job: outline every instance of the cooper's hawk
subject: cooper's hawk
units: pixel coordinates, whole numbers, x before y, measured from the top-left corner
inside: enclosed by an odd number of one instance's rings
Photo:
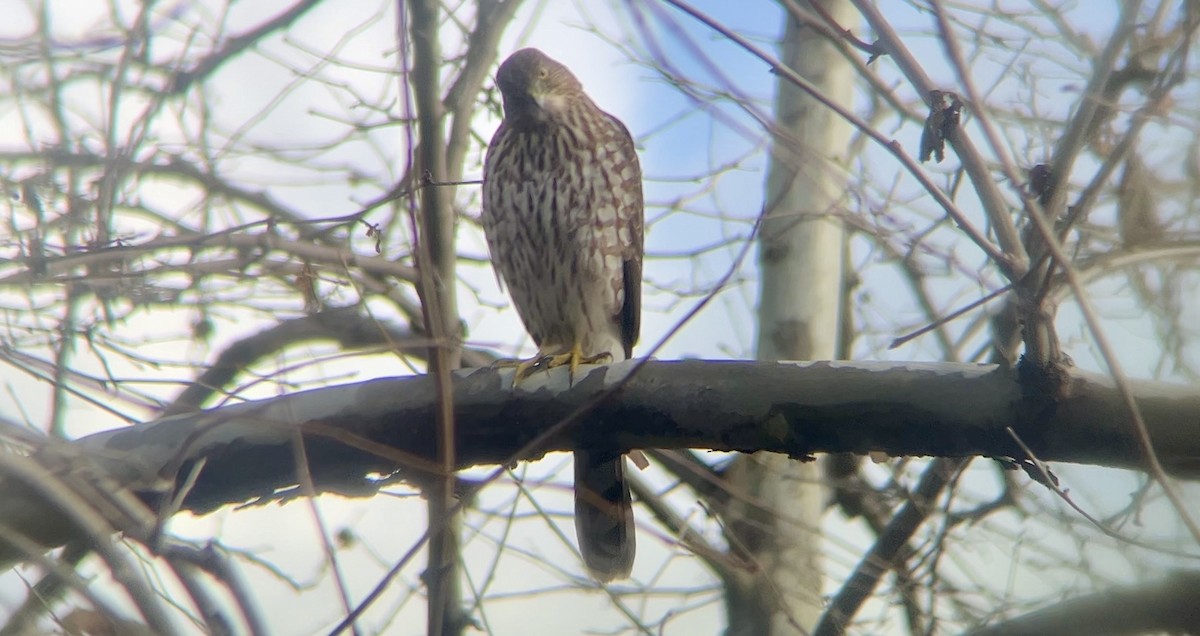
[[[516,308],[539,350],[536,357],[517,366],[517,379],[532,370],[569,364],[572,379],[577,364],[629,359],[639,335],[643,246],[643,201],[641,172],[632,137],[621,121],[599,109],[583,91],[579,80],[563,65],[529,47],[512,54],[499,68],[496,80],[504,101],[504,118],[489,145],[484,168],[482,220],[495,270],[510,291]],[[584,561],[593,576],[602,581],[629,576],[635,550],[630,491],[624,477],[624,458],[613,448],[593,447],[575,452],[576,529]]]

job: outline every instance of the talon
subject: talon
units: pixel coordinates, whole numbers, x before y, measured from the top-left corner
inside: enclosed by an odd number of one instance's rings
[[[523,361],[519,359],[514,359],[504,358],[502,359],[498,359],[492,362],[489,366],[489,368],[496,369],[516,367]]]
[[[539,370],[547,370],[552,367],[548,365],[551,357],[540,354],[522,362],[518,367],[517,374],[523,379],[528,377],[533,373]]]
[[[612,362],[613,356],[608,352],[603,352],[590,356],[584,356],[581,344],[576,344],[569,353],[563,354],[570,366],[569,375],[569,381],[572,386],[578,366],[585,364],[606,364]]]
[[[582,357],[582,349],[580,344],[576,343],[568,355],[570,356],[569,361],[569,386],[573,386],[576,371]]]
[[[491,368],[514,368],[513,387],[515,388],[520,381],[528,377],[535,371],[539,369],[547,359],[549,357],[539,354],[531,358],[527,359],[500,359],[495,361],[491,364]]]
[[[580,360],[580,364],[611,364],[614,360],[612,354],[609,352],[602,352],[600,353],[589,357],[585,357]]]
[[[528,378],[534,372],[539,369],[545,360],[545,356],[540,356],[540,354],[529,359],[520,361],[515,365],[516,369],[514,374],[513,383],[514,388],[521,380]]]
[[[612,353],[606,352],[584,357],[581,344],[576,344],[570,351],[560,354],[546,355],[540,353],[528,359],[511,359],[499,360],[493,363],[493,367],[515,367],[513,385],[528,377],[537,371],[543,370],[548,371],[556,367],[569,366],[569,383],[573,385],[577,369],[581,364],[607,364],[613,361]]]

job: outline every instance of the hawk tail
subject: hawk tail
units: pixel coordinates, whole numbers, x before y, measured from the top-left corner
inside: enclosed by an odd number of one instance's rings
[[[578,539],[584,562],[593,577],[601,582],[628,577],[632,568],[635,552],[635,540],[630,490],[624,474],[625,462],[623,455],[613,452],[575,451],[575,520]]]

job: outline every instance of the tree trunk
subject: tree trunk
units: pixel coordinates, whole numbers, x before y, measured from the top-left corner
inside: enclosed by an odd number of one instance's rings
[[[766,187],[765,219],[760,232],[760,286],[759,331],[756,356],[760,360],[799,360],[834,359],[837,355],[842,293],[845,234],[840,216],[844,204],[846,156],[850,138],[850,126],[781,76],[776,96],[776,126]],[[756,562],[760,573],[747,573],[731,586],[726,603],[731,634],[799,634],[815,623],[821,608],[820,520],[825,498],[815,463],[800,463],[778,454],[761,453],[740,458],[728,474],[735,498],[728,515],[730,529]],[[834,100],[849,106],[852,98],[852,68],[830,42],[789,15],[780,47],[782,61]],[[816,0],[844,28],[854,20],[853,8],[845,0]],[[810,2],[797,3],[813,14]],[[736,494],[749,494],[752,505]]]
[[[461,359],[459,318],[456,299],[456,277],[455,218],[451,203],[455,191],[452,187],[435,186],[421,188],[416,221],[419,229],[417,263],[420,279],[418,287],[426,330],[433,344],[428,353],[428,374],[435,378],[440,401],[438,446],[441,469],[440,479],[425,489],[429,528],[428,565],[424,578],[428,588],[427,634],[434,636],[461,634],[465,625],[461,596],[461,565],[459,539],[462,531],[461,512],[455,512],[455,494],[453,430],[455,426],[450,391],[450,372],[458,368]],[[414,151],[416,168],[436,181],[447,178],[444,108],[438,70],[442,58],[439,39],[441,5],[437,0],[418,0],[409,4],[413,50],[412,80],[420,144]],[[415,174],[410,174],[413,183],[419,182]],[[399,11],[404,12],[404,3],[399,3]]]

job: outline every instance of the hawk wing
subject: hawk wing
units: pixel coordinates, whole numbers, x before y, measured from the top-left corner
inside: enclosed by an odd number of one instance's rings
[[[619,326],[627,360],[632,357],[632,350],[639,337],[640,331],[641,298],[644,245],[644,204],[642,188],[642,175],[634,141],[626,126],[617,118],[604,113],[613,125],[622,165],[619,182],[616,186],[617,212],[617,236],[621,248],[624,301],[616,318]]]
[[[489,259],[493,264],[493,272],[500,290],[504,292],[506,288],[506,282],[496,262],[496,250],[495,239],[497,223],[495,217],[494,202],[489,200],[492,193],[486,180],[488,171],[488,160],[498,148],[506,132],[506,126],[502,120],[490,141],[485,156],[484,181],[482,189],[481,216],[480,221],[485,233],[485,237],[489,253]]]

